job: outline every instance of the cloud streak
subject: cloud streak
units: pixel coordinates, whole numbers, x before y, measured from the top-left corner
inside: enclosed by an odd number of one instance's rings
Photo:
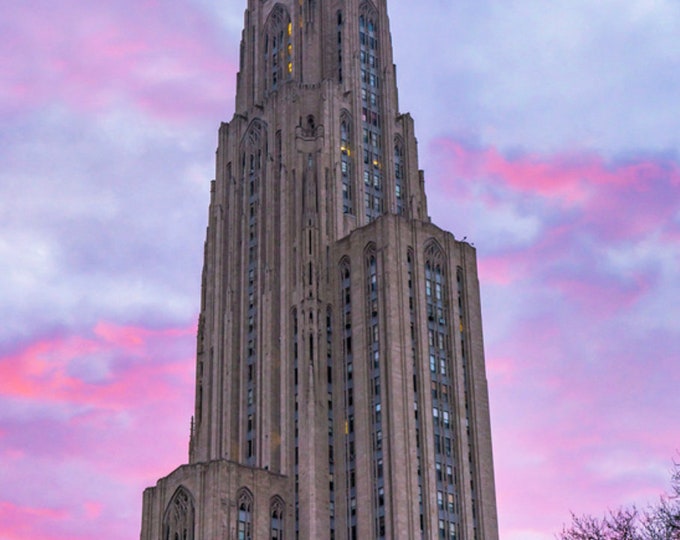
[[[5,493],[0,512],[5,538],[93,538],[97,529],[110,531],[108,538],[129,538],[132,523],[110,527],[118,516],[129,516],[135,500],[141,505],[141,492],[152,470],[158,475],[166,474],[185,459],[176,442],[187,438],[193,378],[193,348],[195,327],[160,329],[129,327],[103,322],[95,326],[88,335],[49,336],[0,358],[0,453],[4,467],[0,469],[0,482],[14,489]],[[171,449],[158,456],[158,441],[171,441]]]
[[[30,3],[21,3],[6,13],[1,51],[4,59],[0,102],[10,106],[13,111],[1,110],[6,114],[17,110],[29,110],[60,102],[75,110],[92,113],[120,106],[132,106],[150,115],[172,120],[185,120],[213,114],[224,106],[225,90],[233,95],[232,81],[225,76],[235,68],[228,63],[234,51],[227,51],[208,17],[186,1],[173,3],[173,10],[163,9],[158,3],[125,1],[96,3],[73,0],[62,1],[57,11],[50,2],[38,0]],[[207,80],[203,75],[210,72],[223,75],[223,86],[214,85],[215,75]]]
[[[493,147],[472,146],[456,139],[439,139],[433,152],[439,165],[430,178],[432,213],[454,231],[467,230],[479,248],[486,331],[501,520],[505,536],[512,538],[549,538],[548,532],[569,519],[568,510],[597,513],[617,504],[651,501],[665,489],[668,467],[679,444],[676,435],[680,402],[675,391],[680,379],[672,350],[679,350],[680,330],[670,322],[668,309],[680,302],[676,269],[680,264],[678,231],[680,168],[678,161],[664,155],[609,160],[593,153],[561,155],[507,153]],[[533,509],[532,530],[523,515],[529,500]],[[530,235],[517,221],[531,222]]]

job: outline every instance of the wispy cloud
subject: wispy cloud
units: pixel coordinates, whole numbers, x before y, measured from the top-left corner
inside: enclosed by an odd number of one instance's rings
[[[175,2],[172,9],[166,9],[156,2],[87,2],[80,0],[65,0],[56,10],[50,2],[39,0],[29,3],[21,3],[5,12],[1,49],[3,62],[0,102],[4,114],[60,103],[80,111],[95,113],[114,107],[129,106],[160,118],[190,120],[198,116],[213,115],[225,107],[225,95],[233,95],[233,79],[227,76],[235,68],[229,61],[234,52],[217,33],[216,25],[187,1]],[[212,77],[206,78],[204,73],[213,73]],[[222,85],[213,84],[221,78]]]
[[[608,160],[594,153],[561,155],[511,153],[449,139],[436,141],[437,168],[430,177],[432,214],[455,233],[462,228],[478,246],[487,336],[487,345],[501,518],[508,534],[520,534],[528,522],[521,516],[530,500],[534,514],[533,525],[544,529],[569,519],[568,510],[597,512],[613,505],[650,500],[664,489],[669,463],[678,446],[674,433],[680,417],[675,389],[680,380],[671,351],[680,344],[680,330],[670,322],[668,310],[680,302],[680,290],[675,270],[680,264],[680,244],[677,240],[680,178],[680,163],[665,155]],[[530,235],[515,222],[531,222]]]
[[[118,516],[139,515],[142,491],[152,470],[157,475],[166,474],[186,458],[177,443],[188,438],[193,368],[192,362],[195,327],[160,329],[121,326],[101,321],[86,335],[63,335],[47,337],[0,358],[0,453],[4,467],[0,469],[0,482],[14,488],[4,494],[0,510],[3,532],[11,538],[92,538],[97,528],[110,531],[110,538],[129,538],[129,525],[114,524]],[[170,446],[159,456],[158,441],[170,441]]]

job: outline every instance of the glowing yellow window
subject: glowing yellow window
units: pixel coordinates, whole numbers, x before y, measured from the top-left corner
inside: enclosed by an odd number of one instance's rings
[[[290,22],[288,23],[287,32],[289,36],[292,35],[292,22]]]
[[[293,66],[292,62],[289,62],[287,67],[289,75],[290,73],[291,75],[293,70]]]

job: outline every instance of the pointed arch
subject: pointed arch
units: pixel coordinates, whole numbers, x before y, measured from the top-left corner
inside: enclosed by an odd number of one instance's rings
[[[426,244],[424,249],[425,263],[425,285],[426,299],[428,307],[428,321],[433,322],[444,327],[448,326],[447,325],[449,305],[448,298],[449,291],[447,286],[448,282],[446,277],[448,273],[445,253],[440,244],[434,239],[430,239]],[[443,348],[443,341],[438,338],[439,346]],[[447,342],[446,348],[450,347]]]
[[[284,82],[292,79],[293,71],[293,24],[287,8],[282,3],[277,3],[272,9],[267,18],[264,28],[264,61],[265,71],[264,78],[266,92],[273,92]]]
[[[369,241],[364,250],[364,255],[366,278],[366,284],[367,288],[366,292],[368,296],[367,299],[370,305],[374,304],[374,308],[369,310],[369,316],[377,316],[377,295],[378,281],[377,266],[377,251],[375,243]]]
[[[237,529],[237,540],[253,540],[253,496],[249,489],[242,487],[237,493],[237,506],[238,510]]]
[[[384,166],[385,160],[391,158],[386,152],[383,129],[382,77],[383,73],[380,64],[378,22],[378,12],[370,1],[366,0],[359,5],[359,41],[360,77],[362,108],[362,119],[361,123],[363,160],[363,181],[364,213],[366,221],[370,223],[381,216],[385,210],[385,187]]]
[[[454,384],[456,369],[454,350],[455,336],[451,319],[449,281],[447,277],[449,271],[447,253],[435,239],[431,238],[424,245],[425,271],[425,302],[427,313],[427,345],[430,379],[432,386],[432,404],[431,415],[428,420],[432,421],[434,439],[433,443],[436,473],[436,499],[430,502],[436,504],[440,517],[438,521],[440,534],[448,534],[452,537],[457,536],[458,528],[456,495],[458,488],[455,482],[456,466],[459,462],[457,446],[454,442],[455,436],[456,393]]]
[[[267,126],[261,119],[255,118],[250,123],[243,138],[243,145],[245,150],[264,149],[266,145],[267,135]]]
[[[270,508],[269,512],[270,520],[270,536],[271,540],[284,540],[284,535],[285,525],[284,521],[285,509],[285,504],[283,500],[280,496],[276,495],[270,499]]]
[[[351,268],[351,262],[349,257],[345,255],[339,260],[338,265],[341,274],[340,278],[341,280],[350,278]]]
[[[377,250],[376,245],[373,241],[367,243],[364,249],[364,253],[366,257],[370,256],[371,254],[375,256]]]
[[[351,140],[352,134],[352,116],[350,112],[346,109],[342,109],[340,112],[341,138],[341,142],[345,142],[349,145]]]
[[[384,518],[385,506],[385,481],[383,473],[383,455],[385,439],[384,434],[386,427],[383,422],[382,399],[384,381],[382,375],[387,358],[383,343],[381,343],[380,290],[382,285],[378,271],[378,263],[377,250],[375,243],[369,241],[364,250],[365,267],[366,329],[367,376],[369,383],[370,419],[371,439],[371,474],[373,510],[375,518],[373,525],[373,538],[377,540],[384,539],[386,531]]]
[[[360,23],[360,28],[364,28],[368,33],[377,32],[378,11],[374,4],[369,0],[365,0],[359,5]]]
[[[253,182],[258,178],[262,176],[267,154],[267,125],[261,120],[256,118],[249,125],[241,141],[241,157],[242,177],[244,180],[248,178]]]
[[[438,241],[432,238],[425,244],[424,253],[426,264],[434,271],[438,268],[443,275],[446,275],[446,259],[444,251]]]
[[[194,498],[188,489],[183,486],[179,486],[170,500],[164,514],[163,521],[163,540],[194,540],[195,516],[195,511]]]

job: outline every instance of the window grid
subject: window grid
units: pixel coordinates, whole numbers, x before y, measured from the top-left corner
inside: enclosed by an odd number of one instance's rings
[[[385,503],[383,467],[384,451],[383,447],[384,441],[382,414],[380,359],[379,316],[378,293],[379,288],[376,255],[372,247],[367,254],[366,263],[366,302],[368,339],[368,366],[370,386],[371,410],[373,476],[374,534],[375,539],[385,538]]]
[[[270,91],[276,90],[281,82],[292,79],[293,71],[293,43],[292,34],[293,26],[289,14],[282,6],[277,5],[272,12],[266,24],[264,43],[265,87]]]
[[[401,141],[397,140],[394,147],[395,187],[396,213],[400,215],[403,215],[405,211],[406,197],[404,181],[404,153]]]
[[[431,245],[426,251],[425,278],[425,290],[427,317],[429,362],[431,385],[433,434],[434,440],[436,495],[438,519],[438,535],[440,539],[455,540],[457,526],[455,470],[453,415],[452,401],[453,393],[452,368],[447,309],[447,296],[443,257],[439,249]]]
[[[367,222],[373,221],[383,213],[384,209],[383,178],[383,154],[381,106],[381,84],[379,66],[378,46],[379,44],[374,14],[366,12],[361,15],[359,20],[360,42],[360,75],[362,102],[363,159],[364,201]]]
[[[256,122],[250,129],[246,138],[245,149],[241,158],[242,182],[245,197],[248,207],[247,225],[248,239],[246,256],[247,270],[245,289],[247,304],[247,324],[245,329],[246,339],[244,375],[245,408],[242,445],[243,459],[248,466],[255,466],[257,462],[257,387],[258,329],[258,272],[259,254],[258,249],[259,237],[258,216],[260,189],[263,179],[263,152],[265,137],[264,128]]]

